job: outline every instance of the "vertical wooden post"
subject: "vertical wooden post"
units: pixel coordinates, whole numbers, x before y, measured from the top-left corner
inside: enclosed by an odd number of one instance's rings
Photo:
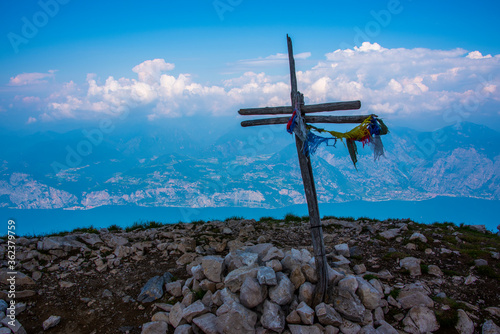
[[[328,284],[328,270],[321,222],[319,212],[317,197],[310,158],[305,156],[302,151],[304,142],[297,136],[295,136],[297,152],[300,166],[309,213],[311,234],[318,277],[318,284],[316,285],[315,294],[313,302],[313,306],[315,306],[323,301],[325,296]],[[291,84],[291,97],[292,109],[295,105],[295,101],[299,100],[298,112],[304,116],[300,108],[303,103],[303,95],[297,89],[297,83],[292,43],[291,39],[287,34],[288,51],[289,57]]]

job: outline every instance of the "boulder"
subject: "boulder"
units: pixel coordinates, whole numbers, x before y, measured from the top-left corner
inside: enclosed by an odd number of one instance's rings
[[[427,239],[422,233],[418,232],[414,232],[410,237],[409,241],[410,240],[415,240],[415,239],[419,240],[424,243],[427,243]]]
[[[285,325],[285,317],[283,312],[280,306],[266,299],[264,302],[261,320],[262,326],[275,332],[281,333],[284,329]]]
[[[219,333],[224,334],[231,334],[235,333],[248,334],[255,334],[255,325],[257,321],[257,314],[249,310],[242,305],[231,300],[229,303],[224,303],[217,311],[216,327]]]
[[[316,315],[318,318],[319,322],[323,325],[328,326],[326,325],[338,326],[342,323],[342,319],[341,317],[335,309],[329,305],[324,303],[319,303],[315,308]]]
[[[390,229],[380,233],[379,235],[385,238],[385,239],[389,239],[389,240],[394,238],[399,235],[400,231],[400,229],[398,228],[393,228],[395,229]]]
[[[241,287],[240,292],[240,301],[242,305],[250,309],[255,307],[263,302],[267,296],[267,287],[260,285],[256,278],[247,277]]]
[[[166,322],[162,321],[153,321],[155,322],[150,322],[143,324],[141,334],[166,334],[168,330],[168,325]]]
[[[345,257],[350,257],[350,252],[349,247],[347,244],[343,243],[344,244],[339,244],[334,246],[335,250],[337,253],[337,254],[341,255]]]
[[[358,288],[355,293],[360,297],[361,301],[366,308],[372,310],[376,309],[380,304],[380,302],[383,296],[381,293],[368,282],[362,278],[357,277],[358,284]]]
[[[416,306],[411,309],[403,320],[403,324],[405,325],[404,330],[410,333],[426,333],[436,331],[440,328],[436,318],[434,312],[430,309],[424,306]]]
[[[164,278],[161,276],[155,276],[149,280],[141,290],[140,294],[138,295],[137,300],[144,303],[151,302],[160,298],[163,296],[163,290]]]
[[[182,286],[179,281],[174,281],[176,282],[171,282],[166,284],[165,287],[166,292],[175,297],[181,297],[182,295]]]
[[[169,314],[169,316],[170,324],[175,328],[179,326],[180,325],[185,323],[185,321],[183,318],[183,312],[186,307],[181,303],[177,302],[172,308]]]
[[[304,302],[301,302],[297,307],[296,311],[300,317],[303,324],[308,325],[312,325],[314,322],[314,314],[315,316],[314,310],[310,307]]]
[[[385,321],[384,320],[380,320],[379,322],[380,326],[376,329],[376,333],[379,334],[399,334],[399,332],[391,325]]]
[[[358,297],[353,293],[347,290],[333,287],[333,305],[336,310],[345,318],[352,321],[359,322],[363,321],[365,314],[366,309]]]
[[[193,334],[194,332],[192,326],[188,324],[184,324],[179,326],[175,329],[174,334]]]
[[[293,325],[288,325],[289,331],[290,329],[291,334],[322,334],[322,331],[316,326],[311,326]]]
[[[311,306],[313,301],[314,295],[315,287],[312,283],[308,282],[306,282],[300,286],[298,298],[299,302],[304,302],[308,305]]]
[[[492,320],[487,320],[482,326],[482,334],[500,334],[500,327],[495,324]]]
[[[222,276],[224,269],[224,260],[222,257],[214,256],[207,256],[202,258],[202,262],[201,263],[203,270],[204,275],[210,280],[216,283],[222,282]]]
[[[52,315],[48,319],[43,322],[42,326],[44,331],[56,326],[60,323],[61,317]]]
[[[465,311],[459,308],[458,313],[458,321],[455,327],[459,334],[473,334],[474,332],[474,324]]]
[[[193,323],[199,328],[200,328],[203,333],[208,334],[218,334],[217,328],[216,325],[216,321],[217,317],[214,314],[210,313],[206,313],[206,314],[196,317],[193,319]]]
[[[285,274],[281,273],[277,273],[278,285],[274,286],[269,289],[269,296],[272,301],[279,305],[283,305],[287,304],[293,300],[293,294],[295,289],[293,284],[290,280]]]
[[[182,312],[182,318],[184,318],[187,322],[191,323],[193,318],[204,314],[209,312],[209,309],[203,304],[201,300],[197,300],[197,301],[186,307]]]
[[[264,285],[268,285],[273,286],[277,284],[277,280],[275,271],[272,268],[268,267],[259,267],[257,274],[257,277],[259,284]]]
[[[245,266],[232,271],[225,277],[224,284],[226,288],[235,293],[239,291],[243,283],[247,277],[256,278],[259,267],[251,267]]]
[[[358,324],[345,319],[344,319],[341,325],[340,324],[340,329],[343,334],[358,334],[361,330],[361,326]]]
[[[408,270],[409,270],[411,276],[416,276],[421,275],[421,269],[420,264],[422,260],[414,257],[407,257],[405,258],[400,260],[400,266]]]

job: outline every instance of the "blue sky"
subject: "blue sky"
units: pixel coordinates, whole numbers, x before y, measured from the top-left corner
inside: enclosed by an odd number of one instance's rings
[[[3,2],[0,7],[0,122],[5,127],[24,129],[51,128],[64,123],[94,120],[128,111],[147,121],[178,119],[190,120],[193,116],[232,117],[240,107],[288,104],[288,68],[285,57],[287,32],[293,38],[299,73],[299,88],[310,103],[352,99],[361,99],[364,113],[375,112],[399,125],[434,128],[462,120],[485,124],[500,130],[500,36],[499,3],[492,1],[479,2],[461,1],[325,1],[321,2],[233,0],[199,1],[119,1],[43,0],[39,1]]]

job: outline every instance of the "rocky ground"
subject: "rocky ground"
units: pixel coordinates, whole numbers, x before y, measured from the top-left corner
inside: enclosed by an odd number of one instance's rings
[[[2,325],[0,333],[189,333],[428,333],[500,333],[500,237],[479,227],[457,226],[450,224],[421,225],[408,220],[323,219],[323,229],[329,267],[329,289],[324,303],[313,305],[312,299],[317,281],[308,221],[294,216],[286,216],[285,220],[263,219],[259,221],[239,219],[159,226],[154,223],[125,231],[115,227],[101,230],[87,229],[56,236],[17,239],[16,325],[9,324],[8,294],[7,253],[5,242],[0,247],[1,272],[0,315]]]

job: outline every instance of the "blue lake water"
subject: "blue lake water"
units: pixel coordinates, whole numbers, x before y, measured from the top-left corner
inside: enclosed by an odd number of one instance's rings
[[[0,235],[5,235],[8,218],[16,221],[16,231],[18,235],[44,234],[72,230],[79,227],[87,227],[91,225],[98,228],[107,227],[113,224],[123,227],[131,226],[134,222],[149,221],[156,221],[164,223],[176,223],[180,221],[187,222],[199,220],[223,220],[228,217],[237,216],[249,219],[259,219],[265,216],[270,216],[276,218],[282,218],[288,213],[303,216],[308,215],[307,205],[296,205],[278,209],[268,209],[237,207],[217,208],[203,208],[199,209],[166,207],[156,208],[151,208],[132,206],[108,206],[87,210],[80,210],[76,211],[59,209],[51,210],[21,210],[0,208],[0,214],[4,222],[4,231],[0,231]],[[329,204],[320,204],[320,217],[326,216],[349,217],[368,217],[383,220],[389,218],[409,218],[419,223],[450,222],[457,224],[463,223],[468,225],[483,224],[491,231],[497,232],[497,227],[500,223],[498,212],[500,208],[500,201],[493,201],[465,198],[442,197],[424,201],[403,201],[365,202],[361,201]]]

